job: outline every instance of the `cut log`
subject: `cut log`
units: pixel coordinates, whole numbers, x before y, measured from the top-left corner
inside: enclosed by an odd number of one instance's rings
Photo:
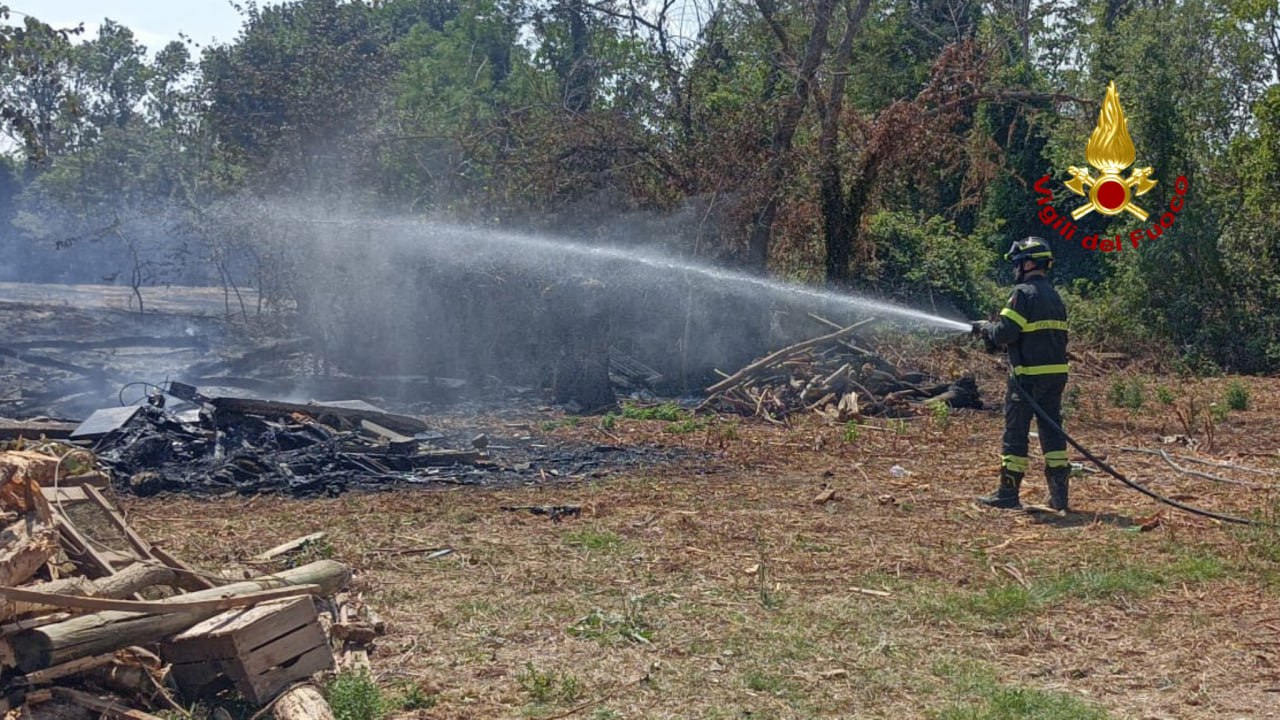
[[[92,596],[108,598],[126,598],[144,589],[157,586],[174,586],[177,581],[178,574],[171,568],[149,563],[136,563],[120,570],[117,574],[99,579],[93,582],[96,589]]]
[[[334,716],[330,707],[318,689],[308,684],[301,684],[294,687],[281,694],[274,704],[272,710],[276,720],[334,720]]]
[[[13,585],[24,583],[34,576],[38,570],[58,552],[57,532],[51,523],[41,522],[32,513],[11,523],[0,531],[0,584]]]
[[[83,577],[72,577],[50,582],[33,584],[24,588],[44,593],[66,595],[91,596],[95,594],[96,587],[93,581]],[[0,619],[5,621],[28,614],[47,610],[51,607],[42,604],[17,601],[11,601],[6,598],[0,598]]]
[[[157,641],[181,631],[220,612],[215,603],[214,608],[152,615],[131,612],[107,611],[91,614],[17,633],[11,639],[17,665],[24,672],[30,672],[78,658],[113,651],[123,647]],[[239,596],[290,586],[316,585],[316,595],[327,596],[335,592],[349,581],[350,571],[344,564],[329,560],[321,560],[301,567],[247,581],[187,594],[170,599],[174,604]]]

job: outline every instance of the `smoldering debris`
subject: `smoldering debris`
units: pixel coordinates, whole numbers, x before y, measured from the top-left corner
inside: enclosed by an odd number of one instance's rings
[[[103,465],[112,471],[119,490],[142,496],[165,492],[204,495],[280,492],[298,496],[335,495],[351,489],[376,490],[396,487],[449,484],[482,486],[601,476],[617,469],[673,462],[688,457],[690,452],[681,448],[625,447],[535,437],[521,427],[483,428],[484,442],[476,443],[478,427],[433,430],[421,419],[390,413],[363,402],[304,404],[237,398],[201,398],[200,408],[177,412],[153,405],[137,406],[123,421],[98,433],[78,433],[91,442]]]
[[[870,319],[843,328],[820,316],[810,314],[812,318],[834,330],[777,350],[751,363],[709,387],[702,408],[757,417],[779,424],[794,414],[813,411],[832,422],[843,423],[869,416],[906,417],[932,411],[936,403],[955,408],[983,409],[983,404],[974,377],[964,376],[952,381],[940,381],[922,372],[903,369],[889,362],[872,349],[874,345],[857,335],[858,330],[872,323]]]

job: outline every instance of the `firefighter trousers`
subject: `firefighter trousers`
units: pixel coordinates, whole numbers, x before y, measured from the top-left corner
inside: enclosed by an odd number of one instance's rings
[[[1002,467],[1019,474],[1025,473],[1029,464],[1028,451],[1028,440],[1031,422],[1036,413],[1011,377],[1008,381],[1004,410],[1005,424],[1002,442]],[[1018,378],[1024,391],[1032,397],[1058,426],[1062,425],[1061,410],[1063,393],[1067,380],[1066,374],[1037,376],[1022,376]],[[1037,418],[1037,428],[1046,468],[1051,469],[1069,466],[1066,450],[1066,439],[1064,435]]]

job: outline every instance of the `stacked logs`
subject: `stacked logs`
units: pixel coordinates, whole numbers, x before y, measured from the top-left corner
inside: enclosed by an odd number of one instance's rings
[[[0,660],[0,710],[69,716],[67,712],[132,720],[159,720],[149,710],[186,713],[185,706],[203,699],[175,672],[179,665],[201,682],[217,677],[253,705],[273,704],[275,716],[287,720],[333,720],[318,691],[307,683],[313,673],[335,666],[331,646],[350,651],[347,632],[358,620],[347,612],[336,622],[322,622],[320,610],[336,607],[333,600],[351,579],[348,567],[328,559],[233,581],[221,573],[199,572],[137,534],[105,495],[107,480],[90,451],[45,441],[31,449],[0,451]],[[229,634],[229,629],[253,619],[244,643]]]
[[[963,377],[953,382],[939,382],[920,372],[901,370],[867,347],[867,343],[856,336],[857,331],[873,323],[874,318],[843,327],[817,316],[810,316],[836,330],[783,348],[751,363],[709,387],[702,409],[759,417],[779,425],[796,412],[816,412],[835,422],[844,422],[870,416],[903,417],[926,412],[935,402],[956,408],[982,408],[974,378]]]

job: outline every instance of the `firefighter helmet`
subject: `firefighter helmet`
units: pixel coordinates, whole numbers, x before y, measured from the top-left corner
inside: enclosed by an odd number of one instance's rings
[[[1037,267],[1047,270],[1052,266],[1054,260],[1051,248],[1044,239],[1034,236],[1030,236],[1014,242],[1005,256],[1006,260],[1011,262],[1017,267],[1021,267],[1023,261],[1029,260],[1035,263]]]

